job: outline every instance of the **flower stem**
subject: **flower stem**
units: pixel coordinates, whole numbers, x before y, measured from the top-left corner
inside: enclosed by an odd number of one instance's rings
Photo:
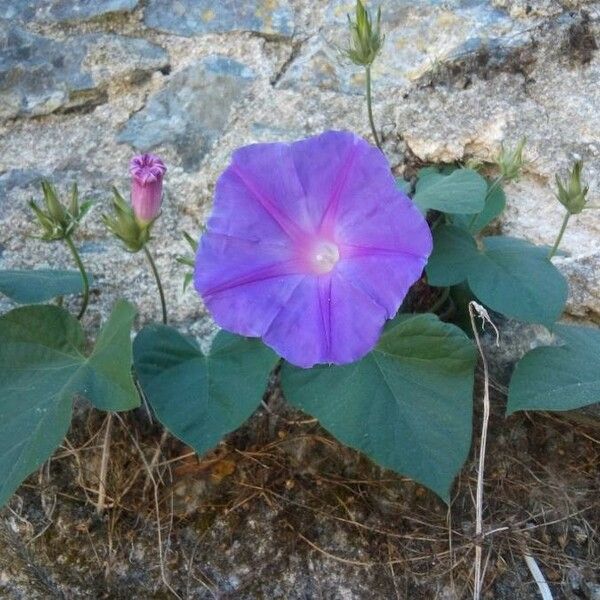
[[[147,247],[148,246],[144,246],[143,249],[152,270],[154,277],[156,281],[159,293],[161,305],[162,313],[162,320],[163,324],[167,324],[167,315],[165,298],[163,289],[161,281],[156,265],[152,256]]]
[[[370,65],[365,66],[366,76],[366,95],[368,114],[369,121],[373,137],[377,146],[381,151],[381,144],[375,127],[372,110],[371,82],[371,74]]]
[[[83,316],[87,308],[89,301],[89,279],[79,254],[70,236],[64,238],[80,271],[83,285],[83,299],[81,308],[77,317],[80,320]]]
[[[504,177],[500,175],[492,182],[487,191],[484,201],[485,204],[489,198],[496,189],[503,181]],[[472,218],[469,224],[468,228],[471,233],[472,228],[476,221],[480,213],[476,213]]]
[[[562,224],[555,242],[550,252],[549,251],[548,259],[551,259],[555,254],[559,246],[564,234],[569,220],[571,216],[571,212],[567,211],[563,220]]]

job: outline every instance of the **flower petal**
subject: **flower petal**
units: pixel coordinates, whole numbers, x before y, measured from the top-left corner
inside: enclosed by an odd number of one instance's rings
[[[319,135],[295,142],[291,146],[291,153],[297,174],[305,194],[304,201],[308,218],[314,227],[319,227],[323,220],[325,214],[332,203],[338,202],[346,181],[350,174],[357,153],[366,150],[369,146],[365,141],[350,132],[329,131]]]
[[[306,277],[298,286],[289,298],[285,307],[277,314],[263,338],[264,342],[293,364],[306,368],[321,363],[345,364],[360,359],[375,346],[386,318],[386,311],[364,292],[346,281],[338,273],[319,277]]]
[[[295,259],[291,248],[262,241],[250,241],[211,232],[203,234],[198,250],[195,271],[195,286],[217,323],[223,328],[248,336],[262,336],[279,310],[284,307],[289,296],[304,276],[301,265]]]

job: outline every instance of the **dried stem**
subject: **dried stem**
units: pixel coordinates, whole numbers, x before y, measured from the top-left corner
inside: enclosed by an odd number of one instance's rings
[[[106,482],[110,450],[112,423],[112,413],[109,412],[107,416],[102,453],[100,468],[98,494],[96,508],[97,513],[101,514],[105,510],[106,490]]]
[[[535,559],[525,550],[523,555],[527,566],[532,576],[538,587],[543,600],[554,600],[549,586]]]
[[[484,383],[483,412],[476,493],[476,526],[475,533],[476,537],[474,577],[473,600],[480,600],[482,585],[482,552],[483,530],[483,490],[487,436],[490,412],[489,377],[488,365],[483,349],[475,320],[476,314],[482,319],[484,325],[488,321],[496,333],[496,341],[498,345],[499,333],[489,316],[486,309],[472,300],[469,304],[469,312],[471,324],[478,350],[481,357],[484,371]]]

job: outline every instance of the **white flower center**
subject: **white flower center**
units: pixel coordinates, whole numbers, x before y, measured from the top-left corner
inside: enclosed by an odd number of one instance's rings
[[[330,272],[338,262],[340,257],[338,246],[334,243],[326,241],[320,241],[313,247],[312,260],[315,271],[320,274],[324,274]]]

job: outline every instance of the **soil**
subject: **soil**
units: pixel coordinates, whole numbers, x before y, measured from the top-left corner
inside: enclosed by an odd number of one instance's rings
[[[1,515],[0,597],[13,599],[88,598],[293,599],[460,599],[472,596],[476,463],[472,456],[457,481],[450,510],[430,492],[408,480],[378,468],[360,454],[340,445],[311,419],[286,405],[274,381],[263,405],[244,427],[230,435],[214,452],[199,458],[150,420],[145,410],[113,419],[105,511],[96,512],[99,468],[106,416],[78,405],[71,433],[52,461],[25,483]],[[504,600],[540,598],[537,587],[523,560],[525,552],[533,556],[551,587],[554,599],[597,598],[600,557],[600,482],[597,466],[600,459],[600,429],[573,423],[560,415],[524,414],[503,418],[504,391],[496,384],[489,432],[485,484],[483,556],[485,567],[484,598]],[[474,430],[479,431],[480,415],[476,409]]]

